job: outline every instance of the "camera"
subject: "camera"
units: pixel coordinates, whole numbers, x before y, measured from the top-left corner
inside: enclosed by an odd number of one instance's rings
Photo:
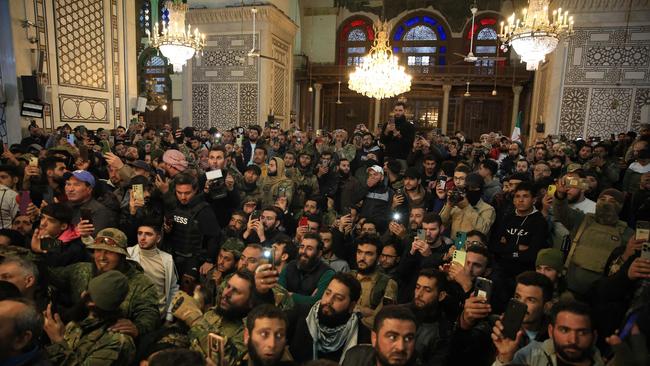
[[[449,194],[449,200],[452,205],[455,205],[462,201],[465,198],[466,194],[465,190],[461,188],[457,187],[455,187]]]
[[[207,182],[209,189],[208,194],[211,199],[214,200],[225,198],[227,195],[227,191],[225,185],[225,178],[220,168],[210,171],[206,172],[206,176]]]

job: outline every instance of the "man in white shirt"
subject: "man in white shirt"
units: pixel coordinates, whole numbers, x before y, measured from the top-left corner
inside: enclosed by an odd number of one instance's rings
[[[567,196],[569,207],[583,212],[584,213],[595,213],[596,206],[595,202],[585,197],[585,190],[578,188],[569,188],[567,192]],[[565,174],[565,179],[573,178],[582,179],[587,178],[584,174],[580,172],[573,172]]]
[[[137,229],[138,244],[134,246],[127,248],[130,258],[129,259],[139,263],[143,269],[146,276],[150,278],[157,288],[161,297],[159,301],[161,313],[165,314],[166,320],[171,321],[173,317],[171,310],[172,299],[179,289],[177,272],[171,255],[157,248],[161,240],[162,223],[155,220],[145,220]]]

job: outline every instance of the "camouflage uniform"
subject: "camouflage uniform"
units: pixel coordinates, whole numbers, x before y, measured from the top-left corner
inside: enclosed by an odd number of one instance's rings
[[[284,161],[278,157],[272,158],[276,161],[277,171],[277,175],[272,177],[270,176],[263,177],[259,184],[262,188],[262,207],[274,206],[276,198],[283,195],[287,198],[287,204],[290,208],[294,190],[294,185],[293,181],[285,176]]]
[[[290,211],[295,213],[301,211],[307,198],[313,195],[319,195],[319,186],[317,178],[310,170],[304,173],[299,169],[297,169],[293,178],[292,178],[296,186],[295,194],[294,192]]]
[[[213,333],[217,334],[225,338],[224,353],[225,366],[231,366],[235,365],[240,355],[246,352],[247,348],[243,340],[244,328],[244,319],[239,319],[233,320],[227,319],[216,313],[216,307],[207,312],[193,323],[189,331],[188,335],[190,339],[190,348],[201,353],[205,357],[207,357],[208,351],[208,334]],[[214,359],[215,362],[219,360]]]
[[[68,323],[63,334],[63,340],[47,347],[47,352],[51,361],[61,365],[128,365],[133,361],[136,349],[132,337],[121,333],[112,332],[108,329],[115,323],[107,317],[87,317],[81,321]],[[129,291],[128,279],[122,273],[112,270],[104,273],[91,280],[88,286],[88,293],[97,308],[109,313],[115,313]]]
[[[126,261],[126,268],[122,271],[128,280],[129,289],[124,301],[119,305],[123,315],[134,323],[140,335],[150,333],[160,326],[161,314],[158,303],[161,296],[156,287],[144,273],[143,269],[136,262]],[[96,271],[94,263],[83,262],[64,267],[54,268],[49,268],[49,276],[54,286],[58,289],[65,289],[72,299],[76,301],[87,288],[90,281],[94,276]],[[107,228],[99,232],[95,241],[96,243],[104,238],[115,239],[116,244],[123,244],[123,246],[107,246],[100,244],[89,245],[88,248],[109,250],[126,255],[126,236],[119,230],[112,228]]]
[[[279,285],[275,285],[272,289],[273,297],[273,301],[274,305],[284,311],[293,310],[294,304],[293,298],[285,288]],[[220,297],[224,290],[226,286],[228,281],[234,274],[234,272],[224,277],[217,289],[217,292],[215,298],[215,303],[218,304]]]

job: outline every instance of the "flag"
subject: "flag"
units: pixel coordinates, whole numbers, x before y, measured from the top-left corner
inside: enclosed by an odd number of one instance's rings
[[[511,136],[511,141],[521,141],[521,127],[522,115],[522,111],[519,111],[518,115],[517,116],[516,123]]]

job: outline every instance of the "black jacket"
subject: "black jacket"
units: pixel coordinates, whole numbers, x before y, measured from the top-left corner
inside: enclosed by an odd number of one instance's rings
[[[400,132],[401,137],[397,139],[391,131],[388,135],[384,134],[387,124],[384,124],[382,129],[380,141],[385,145],[385,156],[390,158],[406,160],[412,147],[415,137],[415,127],[413,123],[408,121],[404,118],[397,118],[395,121],[395,128]]]

